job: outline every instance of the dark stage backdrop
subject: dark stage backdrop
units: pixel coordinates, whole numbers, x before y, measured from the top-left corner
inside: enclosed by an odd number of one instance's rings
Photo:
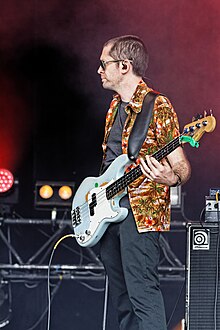
[[[154,88],[167,95],[172,102],[178,114],[181,128],[190,121],[193,115],[212,109],[218,121],[219,116],[220,95],[218,91],[220,83],[220,5],[218,0],[172,0],[168,1],[158,0],[117,0],[113,1],[99,0],[62,1],[58,0],[0,0],[0,167],[9,168],[19,180],[19,203],[16,208],[16,212],[23,217],[40,217],[45,215],[34,210],[34,185],[36,180],[75,181],[78,186],[84,177],[98,175],[101,158],[101,147],[105,114],[111,98],[112,92],[103,90],[97,72],[102,45],[107,39],[124,34],[134,34],[143,38],[149,50],[150,62],[145,80]],[[185,213],[187,218],[198,222],[200,213],[205,205],[205,195],[209,194],[210,187],[220,187],[219,163],[220,159],[218,122],[216,130],[202,138],[200,148],[196,150],[186,145],[185,149],[192,166],[192,178],[183,188],[185,195]],[[183,246],[176,245],[176,250],[183,250]]]

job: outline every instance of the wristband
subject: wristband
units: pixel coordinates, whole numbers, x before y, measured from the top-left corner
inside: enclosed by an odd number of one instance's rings
[[[180,185],[181,185],[182,181],[181,182],[181,178],[176,172],[175,175],[176,175],[178,179],[176,183],[170,186],[171,187],[176,187]]]

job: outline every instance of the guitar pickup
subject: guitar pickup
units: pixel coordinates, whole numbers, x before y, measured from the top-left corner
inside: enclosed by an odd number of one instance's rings
[[[81,223],[80,210],[80,209],[78,206],[77,208],[71,211],[72,226],[75,228],[77,226]]]
[[[90,204],[89,202],[90,216],[94,216],[95,212],[94,208],[96,208],[94,207],[98,205],[97,204],[96,193],[93,193],[92,196],[92,200]]]

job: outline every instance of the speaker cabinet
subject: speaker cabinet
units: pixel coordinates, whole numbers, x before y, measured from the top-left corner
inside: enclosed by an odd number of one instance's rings
[[[186,330],[220,330],[220,287],[219,283],[220,271],[220,260],[219,231],[220,227],[217,222],[215,223],[205,223],[202,225],[193,223],[188,225],[187,232],[187,250],[186,273]]]

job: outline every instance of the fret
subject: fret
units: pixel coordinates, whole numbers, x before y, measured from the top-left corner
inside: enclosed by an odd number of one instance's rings
[[[170,153],[176,149],[177,147],[181,145],[180,141],[180,137],[178,137],[176,138],[170,142],[161,149],[156,152],[152,155],[155,159],[159,161],[163,159],[165,157]]]
[[[120,192],[122,191],[129,186],[129,185],[143,174],[140,165],[137,165],[136,167],[132,169],[114,182],[106,188],[106,196],[108,200],[112,198]],[[181,145],[180,136],[171,141],[161,149],[156,152],[152,155],[157,161],[160,161],[174,150]]]

